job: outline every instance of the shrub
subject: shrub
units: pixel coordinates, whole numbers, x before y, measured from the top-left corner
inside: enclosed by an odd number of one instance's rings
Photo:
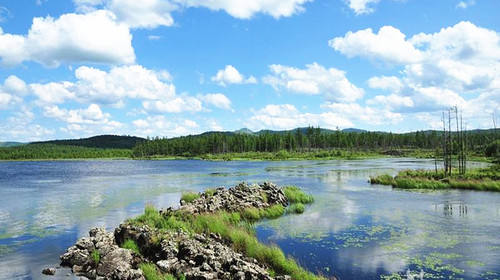
[[[97,266],[100,261],[100,252],[97,250],[93,250],[91,255],[92,257],[92,259],[95,265],[96,268]]]

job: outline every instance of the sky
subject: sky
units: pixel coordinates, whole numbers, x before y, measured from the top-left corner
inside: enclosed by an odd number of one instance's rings
[[[0,141],[28,141],[77,138],[103,134],[173,137],[210,131],[233,131],[244,127],[256,131],[263,129],[281,130],[309,126],[333,129],[356,128],[377,131],[403,132],[442,128],[442,112],[452,106],[458,106],[469,129],[492,128],[500,115],[500,1],[495,0],[145,0],[0,0]]]

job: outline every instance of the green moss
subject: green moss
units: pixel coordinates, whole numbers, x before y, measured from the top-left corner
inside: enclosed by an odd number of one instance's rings
[[[132,240],[127,240],[122,244],[122,248],[129,249],[133,252],[137,254],[140,254],[140,252],[139,248],[136,243]]]
[[[299,187],[295,186],[288,186],[283,189],[285,195],[290,202],[291,203],[298,203],[309,204],[314,202],[314,199],[312,195],[304,193]]]
[[[211,188],[213,189],[209,189],[205,190],[205,195],[208,197],[212,197],[214,194],[216,190],[215,188]]]
[[[196,199],[198,199],[200,196],[200,194],[192,192],[188,192],[183,194],[182,195],[181,200],[183,200],[187,203],[190,203]]]

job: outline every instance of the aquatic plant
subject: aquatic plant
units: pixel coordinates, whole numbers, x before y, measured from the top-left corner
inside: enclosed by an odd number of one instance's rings
[[[285,195],[291,204],[292,203],[298,203],[309,204],[314,202],[314,198],[312,195],[304,193],[299,187],[295,186],[287,186],[283,188],[283,190]]]
[[[292,204],[289,208],[287,212],[291,213],[302,214],[305,210],[305,205],[302,203],[295,203],[297,204]]]

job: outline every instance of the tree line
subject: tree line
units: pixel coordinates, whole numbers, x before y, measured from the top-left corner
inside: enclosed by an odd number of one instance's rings
[[[385,151],[407,149],[442,149],[443,131],[420,131],[409,133],[365,132],[358,132],[330,131],[311,126],[306,128],[301,128],[283,132],[271,132],[267,131],[257,134],[216,132],[172,138],[150,138],[136,145],[132,151],[133,157],[180,156],[186,157],[213,154],[256,152],[277,152],[281,151],[296,152],[309,152],[325,150],[341,149],[368,151]],[[484,152],[485,147],[499,136],[492,131],[488,130],[482,131],[466,131],[468,151]],[[457,143],[449,147],[455,151],[460,148]]]

